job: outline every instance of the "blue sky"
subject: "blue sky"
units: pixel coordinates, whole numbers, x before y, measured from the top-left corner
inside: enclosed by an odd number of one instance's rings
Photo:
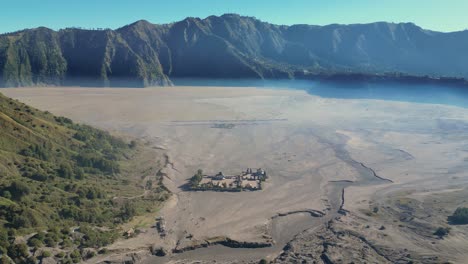
[[[188,16],[203,18],[210,15],[220,15],[224,13],[237,13],[243,15],[254,16],[262,20],[277,24],[309,24],[322,25],[334,23],[346,24],[355,23],[365,23],[378,21],[399,22],[413,22],[425,28],[440,31],[455,31],[468,29],[468,0],[335,0],[139,0],[128,1],[118,0],[1,0],[0,32],[10,32],[25,28],[44,26],[56,29],[75,26],[89,28],[108,27],[114,29],[141,19],[145,19],[153,23],[168,23],[180,20]]]

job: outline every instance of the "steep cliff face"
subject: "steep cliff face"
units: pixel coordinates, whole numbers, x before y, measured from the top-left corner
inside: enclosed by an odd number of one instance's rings
[[[204,19],[190,18],[172,24],[158,25],[142,20],[115,30],[98,30],[66,29],[58,31],[42,28],[31,29],[0,36],[0,86],[57,85],[144,86],[171,84],[170,78],[187,77],[220,78],[293,78],[295,73],[303,71],[312,72],[354,72],[371,73],[398,72],[421,75],[468,77],[468,31],[445,33],[429,31],[410,23],[399,24],[380,22],[367,24],[315,26],[307,25],[279,26],[263,22],[251,17],[229,14],[221,16],[211,16]]]
[[[0,69],[2,69],[1,81],[7,86],[22,86],[45,83],[52,84],[59,84],[64,77],[67,67],[67,63],[62,54],[58,37],[58,33],[46,28],[38,28],[33,30],[21,32],[12,35],[8,35],[0,37]]]
[[[110,30],[101,31],[79,30],[65,30],[61,32],[61,42],[64,56],[68,63],[67,78],[67,82],[77,84],[88,81],[90,85],[121,86],[138,86],[165,85],[169,83],[167,78],[162,71],[162,68],[156,55],[147,54],[145,50],[141,50],[138,45],[134,45],[136,52],[118,32]]]

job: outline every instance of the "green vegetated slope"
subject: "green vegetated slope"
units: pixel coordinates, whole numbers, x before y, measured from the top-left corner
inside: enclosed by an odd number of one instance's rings
[[[355,73],[380,74],[398,73],[414,75],[447,76],[468,78],[468,31],[444,33],[425,30],[411,23],[391,23],[381,22],[365,24],[340,25],[336,24],[324,26],[302,25],[285,26],[272,24],[250,17],[228,14],[220,16],[211,16],[204,19],[189,18],[170,24],[158,25],[142,20],[115,30],[108,29],[90,30],[71,28],[55,31],[41,27],[0,35],[0,86],[51,85],[129,86],[136,87],[171,84],[173,78],[247,78],[280,79],[300,78],[313,74]]]
[[[85,125],[75,124],[69,118],[55,116],[50,113],[41,111],[0,94],[0,242],[0,255],[8,255],[16,262],[26,262],[32,254],[20,252],[24,246],[14,245],[13,238],[40,232],[38,237],[29,238],[27,251],[43,247],[51,247],[64,252],[64,258],[71,257],[69,251],[86,248],[98,248],[111,242],[117,237],[116,228],[136,215],[150,212],[169,195],[163,186],[159,185],[157,172],[160,165],[153,160],[147,164],[138,164],[137,160],[140,156],[148,158],[149,152],[134,141],[128,143],[105,132]],[[71,235],[71,229],[82,236]]]

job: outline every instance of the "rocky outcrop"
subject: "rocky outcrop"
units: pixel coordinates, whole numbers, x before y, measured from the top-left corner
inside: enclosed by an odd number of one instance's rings
[[[149,255],[147,251],[140,251],[138,252],[133,252],[124,254],[114,255],[111,256],[104,260],[95,262],[95,263],[106,264],[134,264],[139,263],[145,258]]]
[[[214,245],[222,245],[227,247],[236,248],[259,248],[270,247],[273,245],[272,242],[259,242],[239,241],[231,239],[227,237],[219,237],[203,240],[178,241],[176,248],[172,251],[175,253],[181,253],[187,251],[193,250]]]
[[[325,215],[325,213],[321,211],[317,210],[310,209],[306,210],[298,210],[281,213],[279,213],[271,218],[274,219],[278,217],[281,217],[293,214],[304,213],[309,214],[314,217],[321,217]]]

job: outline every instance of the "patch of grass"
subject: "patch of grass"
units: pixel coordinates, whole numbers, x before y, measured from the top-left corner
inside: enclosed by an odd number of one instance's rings
[[[14,206],[16,203],[9,199],[2,197],[0,197],[0,207]]]

